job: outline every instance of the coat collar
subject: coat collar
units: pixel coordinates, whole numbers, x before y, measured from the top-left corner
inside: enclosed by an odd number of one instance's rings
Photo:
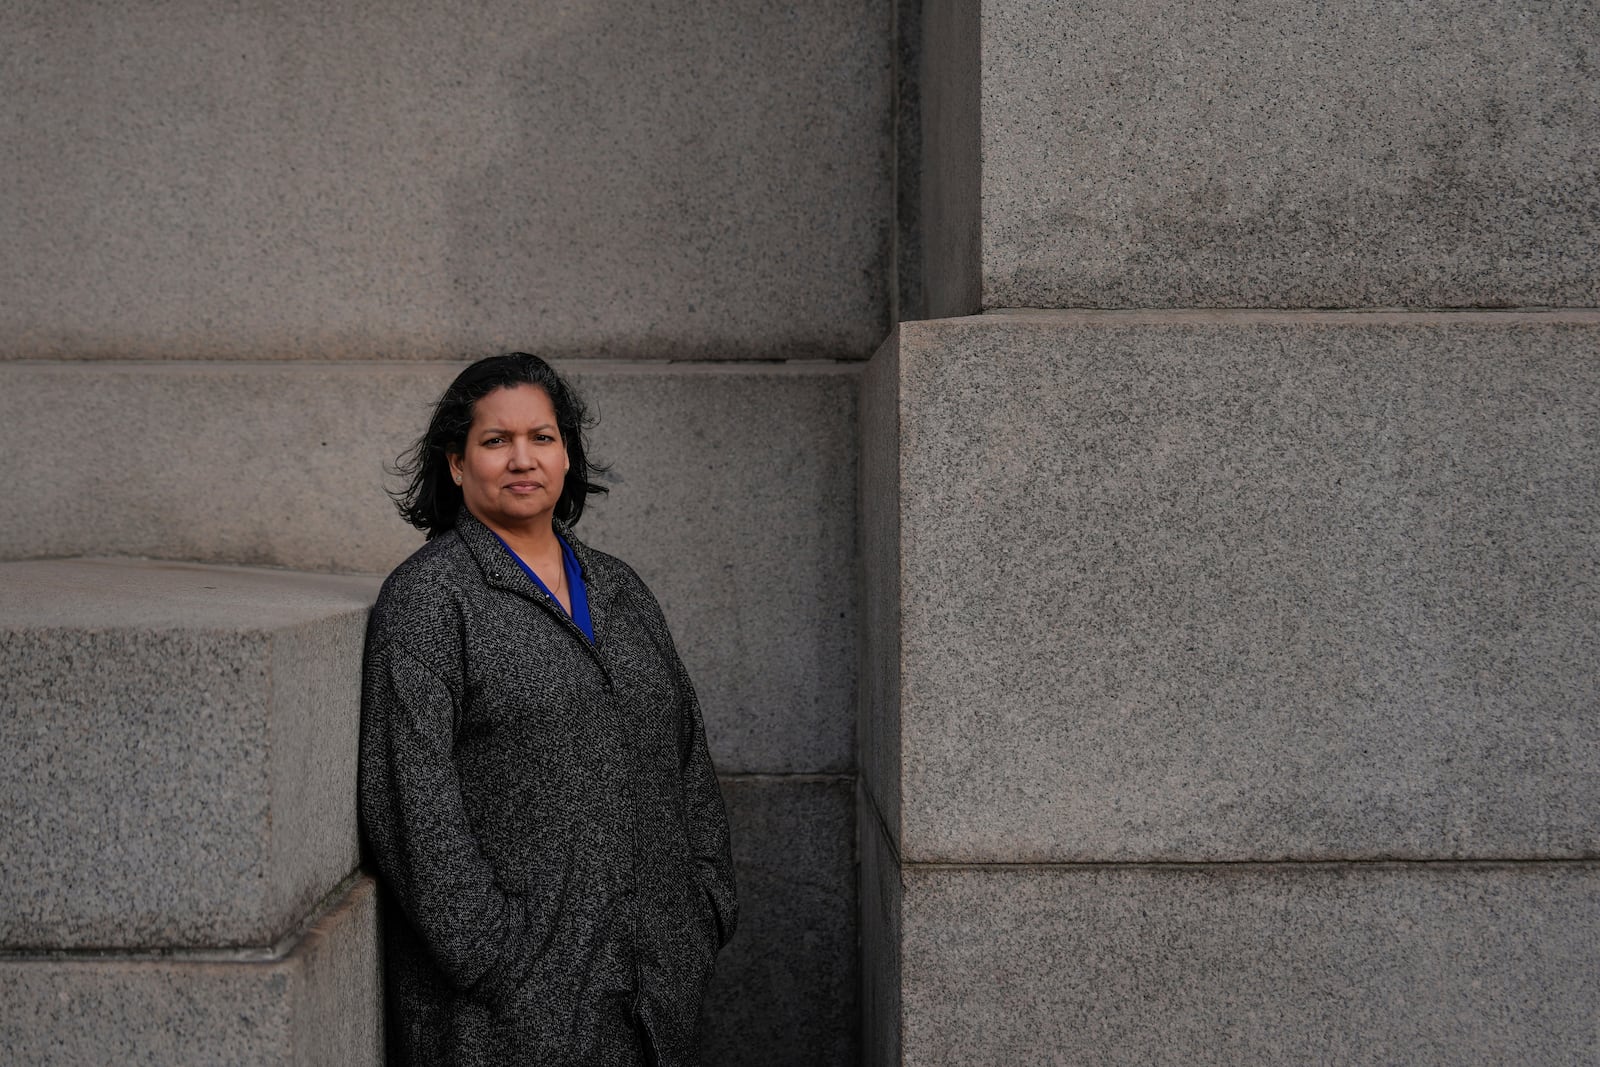
[[[487,585],[520,595],[552,614],[587,645],[588,640],[570,617],[541,590],[537,587],[492,531],[462,506],[458,512],[454,529],[474,559]],[[603,643],[609,617],[613,591],[600,568],[594,567],[595,553],[574,535],[568,525],[557,521],[554,528],[570,545],[582,572],[596,648]]]

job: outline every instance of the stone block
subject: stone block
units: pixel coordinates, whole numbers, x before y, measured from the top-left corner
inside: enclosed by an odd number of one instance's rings
[[[1600,1058],[1600,982],[1600,869],[1592,864],[1181,865],[907,869],[902,873],[900,974],[903,1012],[887,1038],[903,1042],[903,1056],[874,1062],[908,1067],[1037,1063],[1197,1067],[1311,1063],[1379,1067],[1400,1063],[1429,1067],[1574,1067]]]
[[[1600,8],[1582,4],[1506,5],[1487,0],[1398,4],[1377,0],[1306,6],[1271,0],[1233,0],[1198,14],[1182,0],[929,0],[924,53],[924,120],[931,154],[937,130],[963,126],[962,115],[981,114],[981,129],[954,147],[965,159],[930,158],[926,168],[930,298],[945,293],[929,314],[958,316],[982,307],[1469,307],[1594,306],[1600,302],[1600,170],[1593,147],[1600,139],[1600,86],[1588,59],[1600,46]],[[943,8],[981,10],[981,27],[968,44],[961,19],[935,19]],[[942,231],[968,251],[967,259],[934,256]],[[972,253],[981,257],[981,293],[965,277]],[[982,170],[975,182],[943,181],[965,168]],[[965,192],[963,203],[940,206],[946,191]],[[980,234],[962,242],[975,214]]]
[[[281,937],[356,864],[355,774],[361,649],[367,608],[377,588],[373,579],[142,561],[75,560],[0,563],[0,748],[9,755],[0,790],[0,853],[6,857],[6,877],[0,880],[0,945],[22,948],[150,948],[268,944]]]
[[[233,1064],[242,1067],[313,1067],[317,1065],[377,1066],[383,1061],[375,901],[371,883],[361,879],[340,894],[282,949],[251,953],[193,952],[151,957],[83,956],[0,956],[0,1058],[6,1062],[65,1067],[97,1067],[104,1064],[167,1065]]]
[[[756,776],[723,778],[722,784],[729,811],[741,913],[737,934],[720,956],[708,996],[702,1052],[706,1063],[726,1067],[749,1064],[753,1067],[847,1067],[858,1062],[856,906],[853,782],[844,776]]]
[[[859,364],[662,365],[568,362],[600,418],[593,452],[611,465],[611,494],[591,502],[577,533],[634,564],[661,599],[705,706],[714,756],[721,771],[847,771],[853,767],[855,408]],[[424,428],[432,405],[459,364],[216,363],[0,363],[0,446],[10,458],[13,495],[26,503],[0,516],[0,559],[108,553],[291,567],[301,570],[385,573],[421,543],[420,535],[399,519],[384,494],[386,465]],[[87,463],[80,449],[50,446],[67,423],[116,429]]]
[[[196,0],[121,5],[97,0],[8,4],[0,122],[0,197],[8,218],[0,240],[0,358],[452,358],[529,345],[564,356],[645,358],[867,356],[887,330],[892,197],[890,0],[724,5],[643,5],[617,0],[551,7],[490,0],[464,7],[412,2],[296,6],[252,0],[222,7]]]
[[[1600,629],[1600,314],[1202,314],[1058,312],[901,324],[894,365],[869,371],[867,410],[882,419],[880,372],[894,374],[899,457],[865,459],[866,471],[893,469],[896,538],[866,555],[864,572],[899,574],[899,642],[869,633],[868,695],[898,687],[898,723],[865,728],[862,766],[906,862],[1589,858],[1600,854]],[[869,495],[863,529],[893,528]]]

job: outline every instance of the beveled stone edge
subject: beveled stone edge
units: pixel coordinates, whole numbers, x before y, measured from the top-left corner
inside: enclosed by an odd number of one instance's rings
[[[120,948],[31,949],[20,947],[0,947],[0,964],[35,963],[98,965],[106,963],[169,966],[191,964],[234,964],[255,966],[291,963],[308,952],[376,892],[376,881],[359,867],[344,877],[283,935],[270,945],[221,948],[186,947],[142,949]]]

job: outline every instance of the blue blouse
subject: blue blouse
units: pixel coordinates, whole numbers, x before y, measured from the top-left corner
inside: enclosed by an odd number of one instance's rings
[[[592,644],[594,640],[593,630],[581,566],[566,539],[557,533],[557,538],[561,547],[564,573],[571,603],[570,617]],[[496,538],[540,590],[544,592],[559,609],[562,604],[531,568],[498,534],[493,534]]]

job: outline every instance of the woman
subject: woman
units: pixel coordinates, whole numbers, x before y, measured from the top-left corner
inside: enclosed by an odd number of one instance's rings
[[[584,448],[584,406],[561,378],[536,356],[519,353],[478,361],[460,374],[438,402],[428,429],[401,463],[412,481],[396,503],[429,540],[388,577],[371,616],[366,647],[359,800],[365,839],[385,893],[385,963],[390,1061],[408,1064],[694,1065],[699,1008],[715,954],[733,932],[736,908],[725,811],[707,749],[697,701],[655,599],[628,565],[584,545],[570,533],[595,486]]]

